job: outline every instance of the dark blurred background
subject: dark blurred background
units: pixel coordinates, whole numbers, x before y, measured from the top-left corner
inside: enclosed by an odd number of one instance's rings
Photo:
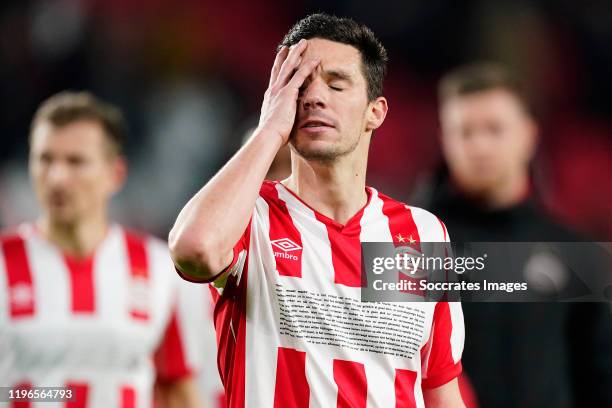
[[[612,240],[612,77],[612,3],[608,1],[504,1],[420,0],[389,2],[327,1],[284,1],[190,0],[48,0],[40,1],[2,1],[0,15],[0,225],[11,225],[31,218],[38,211],[27,180],[27,139],[30,120],[37,106],[49,95],[64,89],[86,89],[123,108],[131,127],[128,155],[131,170],[128,184],[113,204],[116,217],[134,227],[140,227],[165,236],[181,206],[236,150],[248,129],[255,126],[277,43],[295,21],[310,12],[325,11],[366,22],[386,44],[392,61],[385,89],[391,107],[387,120],[374,139],[371,151],[368,183],[394,197],[410,202],[416,191],[422,191],[441,164],[438,139],[436,84],[442,73],[462,63],[483,59],[507,63],[523,76],[535,99],[541,130],[540,150],[533,166],[534,180],[545,202],[554,215],[597,240]]]

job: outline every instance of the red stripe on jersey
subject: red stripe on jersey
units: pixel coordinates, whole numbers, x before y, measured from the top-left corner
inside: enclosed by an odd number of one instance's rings
[[[379,196],[383,202],[383,214],[389,219],[389,228],[392,235],[393,241],[396,246],[410,246],[416,249],[419,248],[418,243],[420,239],[417,227],[414,221],[411,210],[407,206],[400,202],[394,200],[380,193]]]
[[[425,388],[432,388],[437,387],[446,383],[459,375],[462,370],[460,362],[455,363],[452,354],[451,338],[452,330],[452,323],[449,305],[447,302],[438,302],[435,306],[432,328],[430,337],[428,341],[421,351],[422,362],[425,356],[429,353],[426,370],[423,374],[422,386]]]
[[[71,308],[74,313],[93,313],[95,309],[95,295],[93,277],[93,256],[82,259],[77,259],[64,255],[64,260],[69,272],[71,288]]]
[[[436,217],[438,220],[440,224],[443,231],[443,239],[445,242],[449,241],[448,239],[447,230],[445,225],[440,218]],[[444,250],[445,258],[449,258],[449,247],[445,246]],[[445,292],[440,300],[445,301],[449,300],[448,299],[448,292]],[[445,270],[445,280],[448,281],[449,279],[449,270]]]
[[[378,194],[383,202],[383,213],[388,219],[390,232],[395,246],[405,248],[406,252],[415,255],[420,254],[420,238],[416,224],[413,218],[411,210],[404,204],[394,200],[382,194]],[[405,293],[410,293],[423,296],[424,292],[418,286],[421,279],[401,272],[399,272],[399,282],[407,281],[412,282],[416,285],[416,290],[401,290]]]
[[[132,232],[125,231],[125,240],[130,269],[131,278],[130,293],[135,304],[131,306],[130,314],[134,319],[141,320],[149,320],[148,304],[145,304],[146,300],[145,287],[148,283],[149,275],[149,269],[146,246],[145,238]]]
[[[208,314],[209,319],[214,322],[214,306],[219,297],[219,293],[214,289],[212,285],[205,285],[209,287],[207,289],[205,286],[204,290],[209,292],[203,292],[204,307]],[[213,289],[217,294],[210,292],[210,289]]]
[[[293,349],[283,347],[279,347],[277,361],[274,403],[274,408],[308,408],[309,404],[310,390],[306,375],[306,353]]]
[[[246,300],[248,277],[248,252],[239,283],[236,275],[229,275],[221,296],[211,285],[211,292],[215,300],[214,317],[217,340],[217,360],[220,376],[225,389],[227,408],[243,408],[245,404],[245,398],[246,312]],[[243,249],[250,250],[251,223],[249,223],[246,230],[234,249],[235,252]]]
[[[436,217],[441,225],[443,232],[443,240],[446,241],[447,239],[447,230],[445,225],[440,218]]]
[[[88,395],[89,387],[87,383],[67,382],[66,387],[72,390],[73,396],[73,401],[67,401],[65,407],[68,408],[86,408],[88,404]]]
[[[269,220],[270,226],[269,235],[278,273],[282,276],[302,277],[302,244],[301,235],[295,226],[285,202],[279,198],[275,183],[263,183],[260,195],[265,199],[269,207]]]
[[[408,288],[411,287],[403,283],[406,282],[411,283],[414,289],[400,289],[400,291],[404,293],[411,294],[423,297],[426,295],[425,291],[420,288],[420,283],[423,279],[427,283],[427,278],[416,277],[416,278],[412,276],[399,271],[398,276],[398,282],[404,284],[404,287]]]
[[[2,239],[2,253],[3,251],[8,282],[10,310],[10,316],[14,319],[30,316],[35,313],[35,295],[31,271],[27,256],[24,240],[18,236],[11,236]]]
[[[136,392],[134,388],[130,386],[125,386],[121,388],[121,403],[120,408],[136,408]]]
[[[18,391],[25,390],[23,391],[28,391],[32,389],[32,384],[28,382],[23,382],[13,387],[12,389],[18,392]],[[19,402],[14,402],[10,405],[11,407],[12,408],[29,408],[32,406],[31,402],[27,401],[21,401]],[[20,392],[19,394],[16,395],[20,395]]]
[[[220,298],[220,295],[218,291],[214,288],[212,284],[211,283],[208,287],[210,291],[213,304],[213,318],[214,316],[214,306]]]
[[[337,408],[365,408],[367,404],[367,382],[364,365],[360,363],[356,362],[341,360],[334,360],[333,367],[333,372],[334,380],[337,386],[338,391],[337,398]]]
[[[415,399],[414,390],[417,374],[417,372],[404,369],[395,369],[395,397],[396,401],[395,408],[412,408],[416,407],[416,403]]]
[[[175,308],[171,314],[168,325],[161,343],[156,351],[154,355],[154,361],[157,373],[158,380],[163,383],[171,382],[191,374],[191,371],[185,358],[185,353],[183,348],[182,339],[179,326],[177,309]]]
[[[361,231],[360,220],[363,213],[357,214],[344,228],[339,224],[331,223],[327,217],[315,212],[316,218],[326,225],[331,248],[332,260],[334,271],[334,283],[341,284],[351,287],[363,287],[367,286],[365,274],[362,274],[361,263],[361,248],[360,233]]]

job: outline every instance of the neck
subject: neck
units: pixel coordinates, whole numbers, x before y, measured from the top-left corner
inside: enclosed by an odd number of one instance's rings
[[[108,229],[108,222],[104,213],[96,217],[90,217],[73,223],[59,222],[52,220],[48,217],[44,216],[37,221],[37,226],[44,237],[57,246],[66,254],[76,257],[86,257],[93,253],[99,244],[103,241]]]
[[[530,188],[529,178],[527,173],[526,173],[507,181],[505,181],[498,186],[491,188],[473,196],[474,199],[482,204],[486,208],[494,210],[502,210],[516,205],[523,201],[528,196]]]
[[[343,225],[367,203],[367,195],[365,189],[365,181],[367,162],[367,149],[363,152],[359,145],[355,151],[332,162],[326,163],[307,161],[292,151],[292,173],[290,177],[282,181],[282,184],[294,192],[305,202],[318,212],[330,218]]]

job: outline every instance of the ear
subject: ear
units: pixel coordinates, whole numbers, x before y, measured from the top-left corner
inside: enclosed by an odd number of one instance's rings
[[[366,116],[366,124],[365,131],[372,131],[380,127],[384,121],[388,110],[388,106],[386,98],[381,96],[370,102],[367,109]]]
[[[118,156],[113,158],[112,167],[112,193],[115,194],[121,190],[127,178],[127,162],[124,156]]]

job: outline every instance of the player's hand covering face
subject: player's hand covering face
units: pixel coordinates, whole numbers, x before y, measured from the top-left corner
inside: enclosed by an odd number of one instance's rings
[[[267,129],[281,138],[283,145],[287,143],[295,121],[299,91],[305,80],[319,63],[318,59],[303,60],[303,54],[308,46],[308,41],[302,40],[291,47],[283,47],[277,54],[272,70],[268,88],[265,93],[260,118],[259,126]]]

